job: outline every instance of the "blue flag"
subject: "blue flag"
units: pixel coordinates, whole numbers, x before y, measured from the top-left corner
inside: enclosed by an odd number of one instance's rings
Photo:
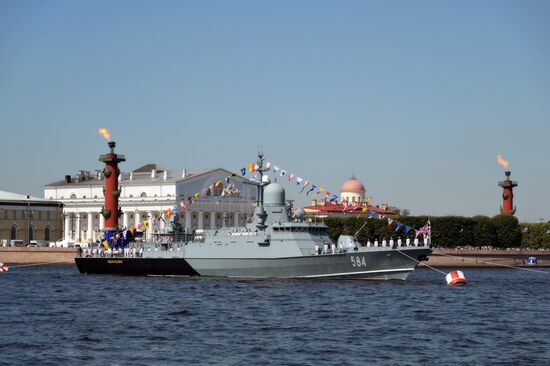
[[[317,187],[316,185],[312,184],[311,188],[306,192],[306,195],[310,195],[308,194],[317,188]]]
[[[240,170],[243,177],[246,173],[246,168],[247,167],[243,168]]]
[[[411,227],[407,226],[406,225],[405,229],[407,235],[411,230]]]
[[[396,231],[399,231],[400,227],[404,225],[403,224],[399,222],[396,222]]]

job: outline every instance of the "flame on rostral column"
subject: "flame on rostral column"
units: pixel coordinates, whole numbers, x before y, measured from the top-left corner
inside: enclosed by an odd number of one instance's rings
[[[505,160],[502,156],[502,154],[499,154],[497,157],[497,162],[501,165],[507,168],[509,166],[509,162]]]
[[[108,142],[110,139],[110,134],[108,129],[104,128],[99,128],[98,131],[99,135],[100,133]]]

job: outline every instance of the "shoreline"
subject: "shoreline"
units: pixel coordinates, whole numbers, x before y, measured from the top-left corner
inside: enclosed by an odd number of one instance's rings
[[[507,266],[522,267],[550,267],[550,250],[516,249],[464,249],[460,248],[454,249],[435,248],[433,253],[429,257],[428,265],[432,267],[475,267],[502,268]],[[78,252],[78,248],[68,248],[12,247],[0,247],[0,262],[10,265],[47,263],[56,264],[75,264],[74,259]],[[538,263],[534,265],[527,264],[527,258],[532,256],[538,259]],[[420,263],[418,267],[426,267],[425,263]]]

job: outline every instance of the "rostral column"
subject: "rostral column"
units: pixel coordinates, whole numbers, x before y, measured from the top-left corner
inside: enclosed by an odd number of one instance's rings
[[[118,202],[121,190],[118,185],[118,179],[120,172],[117,163],[125,161],[125,155],[117,154],[113,151],[116,145],[115,141],[109,141],[108,145],[110,149],[109,153],[100,156],[99,161],[105,163],[105,167],[103,173],[105,177],[104,194],[104,206],[101,211],[101,213],[105,219],[105,239],[108,240],[118,231],[118,219],[121,213],[119,207]]]

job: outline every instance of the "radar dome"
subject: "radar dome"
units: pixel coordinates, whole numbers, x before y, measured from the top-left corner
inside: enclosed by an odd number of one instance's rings
[[[294,213],[295,218],[299,220],[303,220],[305,217],[305,212],[303,208],[298,208],[300,209],[296,210],[295,215]]]
[[[283,188],[280,184],[276,183],[271,183],[264,188],[264,205],[269,206],[285,206],[285,192]]]

